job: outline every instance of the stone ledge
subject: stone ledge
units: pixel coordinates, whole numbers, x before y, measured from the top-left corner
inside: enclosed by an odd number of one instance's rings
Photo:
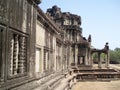
[[[72,74],[74,75],[69,75],[68,77],[63,79],[58,87],[55,89],[53,90],[64,90],[70,88],[71,88],[72,84],[75,84],[73,83],[72,82],[70,86],[70,83],[74,78],[76,75],[77,74]]]
[[[54,88],[59,84],[61,80],[64,76],[62,75],[59,76],[54,78],[43,84],[41,84],[37,87],[31,90],[53,90],[53,88]],[[39,85],[39,82],[38,83]]]

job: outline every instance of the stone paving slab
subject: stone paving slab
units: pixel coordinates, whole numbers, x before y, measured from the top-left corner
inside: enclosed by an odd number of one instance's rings
[[[92,81],[81,82],[75,83],[77,84],[73,86],[72,89],[73,90],[120,90],[120,80],[118,81],[105,82],[95,81],[94,82]]]

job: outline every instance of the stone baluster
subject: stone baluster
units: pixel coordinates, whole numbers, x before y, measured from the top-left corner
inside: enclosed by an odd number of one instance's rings
[[[14,44],[14,38],[12,33],[10,43],[10,68],[9,75],[12,76],[13,74],[13,56]]]
[[[20,41],[19,46],[19,55],[18,68],[18,72],[20,73],[24,73],[25,71],[25,65],[26,59],[25,61],[26,57],[26,43],[25,45],[26,41],[25,37],[20,37],[19,40]]]
[[[14,44],[13,57],[13,75],[16,75],[17,74],[18,66],[18,56],[19,46],[18,39],[18,35],[14,35]]]

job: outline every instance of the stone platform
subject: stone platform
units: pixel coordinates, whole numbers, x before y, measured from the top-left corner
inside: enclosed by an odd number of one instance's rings
[[[110,68],[97,68],[96,66],[92,67],[89,66],[85,67],[82,66],[82,67],[73,68],[73,73],[76,73],[77,74],[76,79],[79,80],[107,80],[120,79],[120,68],[117,66],[113,65],[112,64]]]

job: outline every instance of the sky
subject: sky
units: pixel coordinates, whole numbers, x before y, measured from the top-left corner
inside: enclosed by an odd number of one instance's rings
[[[81,26],[83,30],[82,35],[87,38],[88,38],[89,34],[91,34],[92,38],[92,46],[93,46],[100,49],[104,48],[106,42],[110,43],[109,44],[110,49],[114,50],[117,46],[118,47],[120,48],[120,0],[42,0],[42,2],[39,6],[45,13],[48,8],[52,8],[52,6],[56,5],[61,8],[61,11],[64,12],[69,12],[73,14],[77,14],[77,15],[81,16],[82,20],[82,24]]]

